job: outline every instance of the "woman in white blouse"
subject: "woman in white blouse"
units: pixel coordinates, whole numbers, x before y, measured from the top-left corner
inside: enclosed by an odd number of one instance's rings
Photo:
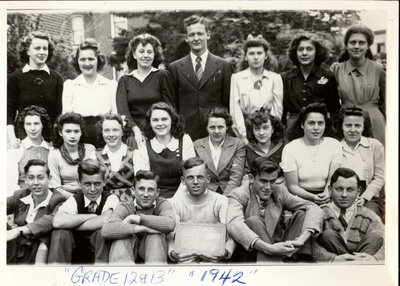
[[[191,157],[195,157],[195,153],[193,143],[189,135],[184,134],[184,124],[182,119],[169,104],[163,102],[153,103],[146,115],[146,119],[144,129],[144,134],[147,139],[145,144],[139,145],[139,149],[134,152],[134,169],[136,174],[140,170],[150,170],[160,177],[158,185],[160,189],[160,196],[166,198],[172,197],[175,193],[180,183],[181,172],[180,165],[181,162]]]
[[[104,146],[103,138],[99,138],[95,125],[98,120],[100,115],[107,113],[117,113],[116,102],[115,98],[116,94],[117,82],[106,78],[102,76],[98,73],[104,66],[106,62],[106,58],[104,54],[100,53],[99,44],[93,39],[88,38],[84,41],[77,50],[75,55],[73,64],[76,70],[81,73],[78,77],[73,80],[66,80],[64,84],[62,99],[62,113],[71,112],[75,112],[81,114],[84,119],[87,131],[86,138],[86,143],[92,144],[97,148]]]
[[[275,117],[281,119],[283,107],[283,85],[281,75],[267,70],[264,66],[267,59],[268,44],[264,38],[260,35],[255,38],[250,35],[244,44],[244,60],[248,63],[248,68],[242,71],[232,75],[231,82],[230,107],[230,112],[233,118],[233,130],[236,135],[241,138],[247,143],[245,121],[247,116],[262,107]]]

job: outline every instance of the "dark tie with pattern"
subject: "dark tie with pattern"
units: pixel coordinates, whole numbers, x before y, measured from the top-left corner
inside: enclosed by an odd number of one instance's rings
[[[200,81],[202,77],[203,73],[203,69],[201,63],[202,60],[200,56],[199,55],[196,59],[196,63],[195,70],[198,81]]]
[[[340,213],[339,218],[338,218],[344,229],[345,230],[346,230],[348,225],[344,217],[346,212],[346,209],[341,209]]]
[[[88,207],[89,214],[90,213],[95,213],[97,208],[97,203],[95,201],[91,201]]]

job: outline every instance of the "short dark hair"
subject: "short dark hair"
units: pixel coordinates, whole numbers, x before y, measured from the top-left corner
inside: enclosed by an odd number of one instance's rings
[[[263,172],[269,173],[278,172],[279,175],[280,169],[279,164],[276,162],[268,158],[264,157],[257,157],[251,164],[250,168],[250,172],[253,177],[255,177]]]
[[[92,159],[89,158],[81,161],[78,166],[78,171],[77,169],[79,181],[81,181],[82,177],[83,174],[87,175],[91,175],[100,174],[102,178],[103,181],[105,181],[105,175],[107,170],[105,166],[103,164],[96,160]]]
[[[151,171],[139,170],[136,174],[134,180],[134,184],[136,187],[136,183],[143,179],[146,180],[154,180],[157,184],[158,185],[160,178],[159,176]]]
[[[265,53],[267,53],[269,49],[269,44],[261,35],[257,37],[248,37],[246,41],[244,42],[243,49],[245,56],[249,48],[256,47],[261,47],[264,49]]]
[[[21,62],[25,63],[29,63],[29,57],[27,53],[28,50],[34,38],[37,38],[42,39],[48,41],[48,56],[46,60],[47,62],[52,57],[54,50],[54,46],[50,38],[49,34],[39,31],[32,31],[34,32],[30,32],[27,36],[26,35],[20,43],[18,48]]]
[[[161,43],[158,38],[148,33],[144,33],[137,36],[130,40],[127,51],[126,56],[127,65],[129,70],[131,71],[137,68],[137,60],[133,56],[133,54],[136,50],[139,44],[145,45],[149,44],[153,47],[154,53],[154,58],[152,66],[156,68],[164,61],[163,51]]]
[[[273,116],[267,111],[263,108],[254,112],[249,115],[245,122],[246,128],[246,136],[249,142],[256,144],[257,142],[252,129],[256,126],[259,126],[270,121],[274,131],[271,137],[271,142],[276,143],[280,141],[283,137],[284,128],[279,119]]]
[[[34,105],[32,105],[23,109],[19,114],[17,118],[16,125],[17,130],[21,130],[24,137],[27,135],[24,128],[25,118],[28,116],[35,116],[35,115],[40,117],[40,120],[43,126],[42,131],[42,135],[44,139],[48,142],[52,140],[52,135],[51,137],[52,130],[51,121],[50,123],[50,118],[45,108]]]
[[[181,167],[182,173],[186,173],[184,172],[186,171],[193,168],[194,167],[204,165],[206,169],[207,170],[208,170],[208,166],[207,165],[205,161],[204,163],[204,160],[198,157],[192,157],[187,159],[181,163]]]
[[[106,63],[106,55],[100,52],[99,44],[98,43],[95,39],[91,38],[88,38],[84,40],[84,41],[77,49],[75,54],[72,59],[72,64],[75,69],[78,73],[82,73],[79,67],[79,63],[78,63],[80,51],[87,50],[93,50],[97,59],[98,63],[97,64],[97,71],[101,71],[105,65]]]
[[[227,108],[223,107],[216,107],[208,111],[205,117],[205,126],[208,126],[208,122],[211,117],[219,118],[223,118],[225,120],[226,128],[227,126],[227,131],[230,132],[233,124],[233,120],[232,117],[228,111]]]
[[[50,174],[50,171],[48,167],[48,166],[45,161],[38,159],[32,159],[27,162],[27,163],[24,167],[24,171],[25,175],[27,174],[30,168],[30,167],[35,166],[41,166],[45,168],[46,169],[46,173],[49,178]]]
[[[297,49],[301,41],[311,41],[316,51],[314,62],[315,66],[320,66],[324,61],[328,59],[329,54],[329,50],[328,49],[321,39],[317,36],[313,34],[305,33],[307,34],[303,34],[299,35],[292,40],[288,49],[288,56],[292,63],[297,66],[300,66],[300,64],[297,57]]]
[[[195,24],[199,23],[205,26],[206,32],[210,31],[210,21],[206,18],[201,16],[195,15],[193,15],[185,19],[184,20],[184,30],[186,34],[187,32],[187,27]]]
[[[332,136],[334,135],[332,125],[330,120],[328,117],[328,113],[327,108],[325,103],[321,103],[315,102],[317,103],[312,103],[306,106],[306,108],[300,112],[300,114],[298,118],[294,124],[293,131],[288,136],[289,141],[299,138],[304,136],[304,131],[301,126],[304,124],[307,118],[310,113],[319,113],[323,115],[324,116],[325,124],[325,128],[323,136]]]
[[[332,175],[330,181],[330,186],[332,187],[333,184],[337,181],[339,177],[348,178],[355,177],[357,182],[357,187],[360,187],[360,179],[359,177],[354,170],[347,168],[341,167],[337,169],[336,169],[334,173]]]
[[[355,105],[351,106],[349,106],[343,105],[339,113],[337,114],[335,124],[335,129],[337,132],[337,136],[338,140],[340,140],[344,138],[343,130],[342,127],[344,119],[347,116],[356,116],[363,117],[364,121],[364,129],[362,133],[363,137],[371,137],[372,135],[372,123],[368,111],[364,110],[360,107]]]
[[[365,36],[369,47],[374,43],[374,34],[372,30],[368,27],[362,24],[356,24],[352,26],[346,31],[344,38],[344,45],[347,46],[350,36],[353,34],[361,33]],[[349,54],[345,48],[344,51],[339,58],[338,61],[341,62],[345,61],[349,59]],[[368,48],[367,53],[366,51],[365,57],[373,61],[373,57],[372,52],[370,48]]]
[[[68,112],[63,114],[62,114],[57,117],[55,126],[54,127],[54,133],[53,131],[54,140],[53,144],[55,148],[60,148],[63,143],[63,139],[60,135],[59,132],[61,132],[64,124],[76,124],[80,126],[81,131],[82,135],[79,142],[83,142],[83,140],[85,136],[85,125],[83,117],[78,113],[72,112]]]
[[[152,129],[150,121],[153,110],[164,110],[170,115],[171,119],[171,135],[176,138],[182,138],[184,134],[184,123],[183,119],[175,110],[172,106],[164,102],[158,102],[153,104],[152,104],[146,114],[145,121],[145,125],[143,129],[144,134],[147,139],[151,139],[155,137],[155,133]]]

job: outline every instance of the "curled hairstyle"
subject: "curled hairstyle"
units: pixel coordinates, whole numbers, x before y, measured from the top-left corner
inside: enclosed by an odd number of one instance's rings
[[[40,31],[35,31],[31,32],[20,42],[18,50],[19,50],[19,54],[21,62],[25,63],[29,63],[29,56],[27,52],[34,38],[45,40],[48,42],[48,56],[46,60],[46,61],[50,60],[53,54],[54,50],[54,46],[51,40],[49,35]]]
[[[292,40],[288,49],[288,57],[293,64],[297,66],[300,66],[300,64],[297,57],[297,49],[301,42],[302,41],[311,41],[311,42],[315,48],[316,52],[315,56],[314,63],[316,66],[320,66],[326,59],[327,61],[329,51],[327,47],[326,47],[321,39],[315,35],[311,34],[301,34]]]
[[[245,122],[246,128],[246,132],[248,141],[254,144],[258,143],[255,137],[253,132],[253,128],[260,126],[265,123],[270,122],[273,129],[274,130],[271,136],[271,142],[276,143],[280,141],[283,137],[284,128],[279,119],[273,116],[267,111],[263,108],[254,112],[249,115]]]
[[[208,170],[208,166],[207,165],[204,161],[204,160],[198,157],[192,157],[187,159],[181,163],[181,169],[183,174],[188,170],[198,166],[204,165],[206,170]]]
[[[356,174],[354,170],[347,168],[341,167],[337,169],[336,169],[334,173],[332,175],[330,181],[330,186],[332,187],[333,184],[337,181],[339,177],[342,177],[347,179],[353,177],[355,177],[357,181],[357,186],[359,189],[360,185],[360,179],[358,175]]]
[[[151,171],[140,170],[136,173],[135,177],[134,182],[135,187],[136,185],[139,181],[144,179],[145,180],[154,180],[157,184],[158,185],[160,179],[159,176]]]
[[[263,47],[263,48],[266,54],[268,52],[269,48],[268,42],[260,35],[256,37],[253,37],[250,35],[245,42],[243,46],[244,54],[246,55],[249,48],[256,47]]]
[[[96,160],[92,159],[85,159],[80,162],[78,166],[78,175],[79,181],[81,181],[83,174],[88,175],[93,175],[100,174],[102,178],[103,182],[104,182],[107,169],[106,168],[103,164]]]
[[[49,142],[52,138],[51,139],[52,128],[49,116],[45,108],[33,105],[30,106],[25,108],[24,108],[20,114],[18,115],[16,124],[18,129],[23,131],[24,137],[27,135],[24,128],[25,118],[28,116],[39,116],[43,127],[42,130],[42,135],[45,140]]]
[[[96,58],[97,58],[97,71],[101,71],[106,63],[106,55],[100,52],[98,43],[95,39],[89,38],[88,38],[84,40],[84,41],[78,48],[76,51],[75,55],[73,56],[72,63],[73,66],[78,73],[82,73],[81,72],[79,65],[79,55],[81,51],[86,50],[93,50]]]
[[[210,23],[208,19],[204,17],[196,15],[193,15],[189,17],[185,19],[184,18],[183,24],[184,22],[184,30],[186,34],[187,32],[187,27],[195,24],[199,23],[205,26],[206,32],[209,32],[210,30]]]
[[[145,124],[143,131],[144,134],[147,139],[151,139],[155,137],[155,134],[151,126],[151,116],[154,110],[163,110],[167,112],[171,118],[171,135],[178,139],[183,137],[184,133],[184,122],[181,116],[177,114],[172,106],[164,102],[157,102],[152,105],[146,113]]]
[[[250,172],[253,177],[255,177],[263,172],[269,173],[278,172],[279,175],[280,169],[279,164],[276,162],[268,158],[264,157],[257,157],[251,164],[250,168]]]
[[[263,64],[263,67],[267,70],[275,71],[277,67],[278,62],[277,60],[272,54],[269,49],[269,45],[267,41],[260,35],[256,37],[249,35],[245,42],[244,41],[243,50],[244,54],[242,58],[238,63],[237,65],[239,69],[239,70],[243,70],[249,67],[248,63],[245,58],[246,55],[249,48],[256,47],[261,47],[265,50],[266,58]]]
[[[304,131],[302,127],[310,113],[319,113],[323,115],[324,117],[325,125],[325,129],[323,135],[324,136],[328,136],[332,137],[334,135],[333,130],[330,119],[328,117],[328,113],[326,105],[323,103],[311,103],[303,110],[301,112],[299,116],[299,117],[295,123],[293,128],[293,132],[288,136],[290,141],[304,136]]]
[[[356,116],[363,117],[364,123],[364,128],[362,134],[362,136],[367,137],[371,137],[372,135],[372,125],[370,117],[368,111],[364,110],[363,109],[359,107],[354,105],[355,106],[343,106],[340,111],[336,116],[335,129],[337,132],[338,141],[344,138],[343,130],[342,128],[345,116]]]
[[[64,124],[76,124],[80,126],[81,132],[82,134],[79,142],[82,142],[85,136],[85,125],[83,117],[78,113],[72,112],[67,112],[67,113],[59,115],[56,121],[56,123],[54,129],[54,140],[53,144],[55,148],[59,148],[64,143],[63,139],[59,133],[61,133],[63,128]]]
[[[41,166],[45,168],[46,170],[47,177],[51,176],[50,175],[50,171],[47,164],[43,160],[37,159],[32,159],[27,162],[27,163],[24,167],[24,173],[27,174],[30,168],[30,167],[35,166]]]
[[[120,115],[118,114],[108,113],[101,115],[99,121],[96,122],[95,126],[96,126],[98,138],[102,137],[102,133],[103,125],[104,121],[109,120],[114,120],[118,122],[121,127],[121,130],[124,131],[124,126],[123,121]]]
[[[154,36],[150,34],[146,33],[145,34],[141,34],[137,36],[130,40],[127,51],[126,56],[127,65],[129,70],[131,71],[137,68],[137,61],[134,57],[133,54],[136,50],[140,43],[145,47],[148,43],[152,46],[154,53],[154,59],[152,65],[153,67],[157,68],[164,60],[162,49],[162,46],[159,40]]]
[[[344,38],[344,45],[347,46],[349,39],[352,34],[356,34],[358,33],[363,34],[366,38],[369,47],[373,44],[374,40],[374,35],[371,29],[368,27],[362,24],[358,24],[351,26],[346,32]],[[342,62],[347,60],[350,58],[349,54],[346,48],[337,61]],[[373,57],[372,52],[370,48],[366,51],[365,57],[373,61]]]
[[[233,123],[233,121],[232,117],[229,113],[226,107],[216,107],[212,109],[206,114],[204,122],[205,122],[205,126],[208,126],[209,119],[212,117],[218,118],[222,118],[226,121],[225,122],[227,128],[227,132],[231,132]]]

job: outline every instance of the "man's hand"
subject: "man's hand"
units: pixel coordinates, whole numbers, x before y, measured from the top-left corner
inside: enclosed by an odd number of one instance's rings
[[[18,228],[13,228],[15,229],[8,230],[7,233],[7,241],[10,241],[17,238],[18,236],[19,238],[20,233],[20,229]]]
[[[271,255],[279,255],[283,256],[290,255],[295,249],[295,248],[291,242],[280,242],[273,244],[269,245],[268,249],[268,253],[267,251],[266,254]]]
[[[357,206],[364,206],[367,201],[365,198],[359,197],[358,197],[355,202]]]
[[[128,216],[121,222],[132,224],[140,224],[140,216],[135,214],[132,214]]]
[[[367,253],[364,253],[354,252],[354,256],[358,259],[356,260],[368,261],[375,262],[378,260],[375,257]]]
[[[172,258],[174,260],[180,263],[191,263],[195,261],[199,255],[195,253],[191,253],[179,254],[174,251],[173,250],[170,254],[170,255]]]

